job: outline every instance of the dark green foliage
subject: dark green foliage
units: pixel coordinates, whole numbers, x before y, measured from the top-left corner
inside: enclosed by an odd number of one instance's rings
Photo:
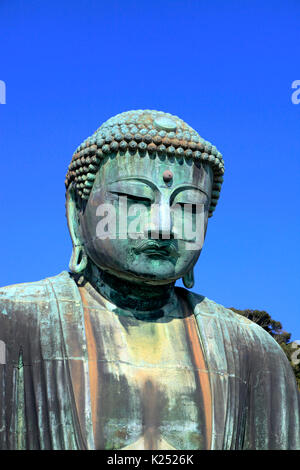
[[[273,320],[271,316],[267,312],[258,310],[240,310],[233,308],[231,308],[232,311],[243,316],[256,323],[269,333],[278,343],[282,348],[290,362],[295,374],[297,383],[300,390],[300,364],[294,365],[291,357],[295,350],[291,341],[291,334],[283,330],[280,322]]]

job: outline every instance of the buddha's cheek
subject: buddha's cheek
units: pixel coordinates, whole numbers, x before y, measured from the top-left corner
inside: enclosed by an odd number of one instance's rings
[[[109,238],[103,240],[90,238],[90,239],[85,241],[85,247],[88,255],[92,260],[98,267],[103,269],[121,273],[129,270],[130,266],[130,251],[131,253],[130,245],[130,241],[126,239],[126,240],[113,239]]]
[[[178,245],[178,250],[179,256],[176,264],[176,268],[177,278],[181,277],[191,269],[196,263],[200,255],[202,247],[200,248],[192,243],[188,243],[181,240]]]

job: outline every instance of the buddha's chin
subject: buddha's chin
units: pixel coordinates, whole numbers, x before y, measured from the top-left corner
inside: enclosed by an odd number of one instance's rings
[[[173,260],[165,257],[148,256],[144,254],[140,256],[138,261],[132,263],[124,269],[120,266],[116,269],[108,269],[110,272],[118,277],[141,284],[145,283],[146,284],[158,285],[171,283],[182,276],[181,272],[178,271]]]

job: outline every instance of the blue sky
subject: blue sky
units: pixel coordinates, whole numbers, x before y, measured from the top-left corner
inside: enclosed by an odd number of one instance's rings
[[[1,47],[0,80],[5,81],[7,89],[6,104],[0,106],[1,179],[0,202],[2,212],[0,285],[36,280],[59,273],[67,267],[71,249],[65,218],[64,197],[64,178],[73,150],[110,116],[129,109],[158,109],[178,115],[221,150],[226,164],[225,180],[219,204],[209,224],[206,242],[195,272],[196,282],[194,290],[226,306],[266,310],[292,334],[292,339],[300,339],[299,265],[299,202],[300,106],[292,103],[292,82],[300,78],[300,4],[298,0],[272,1],[245,0],[241,1],[162,0],[58,1],[44,2],[34,1],[0,0],[0,33]]]

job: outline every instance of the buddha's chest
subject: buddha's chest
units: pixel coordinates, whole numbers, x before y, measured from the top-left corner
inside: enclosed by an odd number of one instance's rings
[[[142,322],[131,318],[103,315],[100,319],[92,314],[88,318],[89,326],[89,368],[91,388],[92,412],[96,448],[117,449],[123,448],[136,449],[202,449],[207,447],[207,416],[208,412],[207,387],[199,369],[197,354],[202,354],[199,344],[195,346],[196,335],[191,339],[191,324],[182,319],[174,319],[164,322]]]

